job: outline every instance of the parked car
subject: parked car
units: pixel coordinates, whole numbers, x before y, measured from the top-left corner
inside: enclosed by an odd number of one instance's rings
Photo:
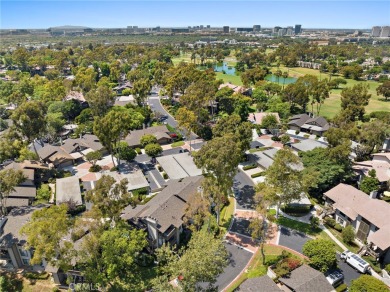
[[[370,269],[370,265],[358,255],[347,250],[342,253],[341,252],[340,258],[342,259],[352,267],[361,273],[369,273]]]
[[[326,276],[327,281],[334,287],[336,287],[343,283],[344,277],[344,276],[340,271],[336,270],[328,274],[328,276]]]

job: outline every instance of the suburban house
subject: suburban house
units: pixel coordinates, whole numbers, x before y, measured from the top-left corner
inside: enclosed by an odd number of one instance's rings
[[[115,101],[114,106],[124,106],[130,103],[135,104],[136,104],[136,102],[132,94],[128,96],[118,96]]]
[[[63,144],[59,146],[55,146],[48,144],[37,150],[39,156],[41,160],[47,163],[51,164],[55,167],[63,167],[71,165],[78,159],[80,159],[84,156],[89,152],[95,151],[99,151],[106,155],[107,152],[96,136],[91,134],[86,134],[76,139],[71,138],[64,140]]]
[[[237,291],[242,292],[255,292],[259,291],[266,292],[279,292],[283,291],[279,287],[269,276],[265,275],[260,277],[250,278],[246,280],[241,284],[237,290]]]
[[[130,82],[128,81],[127,81],[123,83],[118,85],[119,86],[114,87],[113,90],[118,94],[116,95],[121,95],[124,89],[131,89],[133,88]]]
[[[326,148],[328,147],[326,143],[317,141],[312,139],[306,139],[302,140],[297,143],[290,144],[290,147],[294,150],[298,152],[302,151],[303,152],[310,151],[316,148]]]
[[[235,85],[229,82],[227,83],[221,84],[218,89],[220,90],[221,89],[225,87],[227,87],[233,90],[235,94],[242,93],[240,94],[246,95],[250,95],[251,93],[251,89],[247,89],[242,86]]]
[[[324,194],[325,204],[333,210],[333,216],[337,222],[343,226],[352,225],[355,230],[357,239],[363,243],[367,242],[367,252],[374,256],[385,263],[390,263],[390,222],[386,215],[390,213],[390,204],[382,200],[376,199],[376,194],[374,191],[370,196],[352,186],[341,183]]]
[[[80,183],[79,178],[75,176],[70,176],[72,177],[61,178],[56,180],[56,204],[58,205],[62,203],[73,202],[76,206],[78,205],[82,205],[82,199],[81,194]]]
[[[355,172],[359,175],[359,183],[366,176],[368,176],[368,174],[371,170],[375,170],[376,174],[376,178],[380,181],[381,188],[385,189],[387,188],[387,184],[390,180],[390,153],[377,153],[373,155],[373,159],[368,161],[354,162],[353,168]]]
[[[167,155],[156,158],[158,163],[164,170],[167,174],[170,179],[179,179],[187,177],[196,176],[202,175],[202,170],[197,167],[194,162],[192,156],[187,152],[176,154],[171,155]]]
[[[200,191],[202,179],[202,175],[195,177],[187,177],[183,179],[174,180],[170,180],[165,188],[148,202],[144,205],[138,205],[134,208],[130,205],[122,211],[122,218],[138,228],[143,229],[147,231],[149,243],[153,248],[157,248],[166,243],[173,245],[180,245],[180,236],[184,228],[184,223],[183,218],[189,201],[195,193]]]
[[[162,145],[164,144],[168,144],[172,142],[172,139],[166,126],[165,125],[161,125],[159,126],[151,127],[143,129],[131,131],[126,137],[124,141],[131,147],[135,148],[136,147],[141,147],[140,140],[144,135],[153,135],[157,138],[157,142]]]
[[[48,169],[48,167],[35,161],[30,161],[26,160],[21,163],[14,162],[6,166],[4,170],[11,169],[16,170],[21,170],[26,178],[24,182],[15,187],[15,191],[12,192],[5,201],[6,207],[12,207],[27,206],[32,204],[36,196],[36,188],[34,180],[35,180],[35,169]]]
[[[278,113],[268,112],[262,112],[260,113],[249,113],[248,120],[249,121],[254,124],[259,125],[261,125],[263,118],[269,115],[271,115],[275,116],[275,117],[280,124],[280,118]]]
[[[73,100],[79,103],[82,108],[86,108],[89,106],[88,103],[85,98],[82,92],[75,91],[71,91],[65,96],[64,101],[66,101]]]
[[[117,183],[126,178],[128,182],[127,187],[127,191],[130,192],[136,190],[146,188],[149,192],[149,184],[142,171],[139,167],[137,163],[124,163],[119,166],[119,171],[114,171],[106,172],[105,175],[108,175],[114,178]]]
[[[293,270],[288,277],[281,277],[277,280],[281,283],[286,287],[290,289],[290,291],[299,292],[309,292],[313,291],[320,292],[329,292],[336,291],[330,283],[326,279],[323,273],[316,270],[305,264]],[[287,291],[284,288],[283,291]]]
[[[252,155],[253,156],[256,163],[261,169],[266,170],[272,165],[274,161],[274,157],[279,150],[280,149],[274,148],[269,148],[271,149],[266,149],[268,150],[254,152]],[[303,170],[303,164],[301,163],[299,164],[291,166],[297,170]]]
[[[29,268],[38,271],[43,270],[43,266],[36,265],[32,267],[30,264],[30,260],[32,256],[31,251],[23,248],[23,247],[26,242],[26,238],[22,235],[20,235],[20,230],[25,223],[29,221],[34,211],[43,207],[41,206],[25,206],[12,209],[8,215],[0,219],[0,227],[1,231],[0,244],[0,270],[11,271],[22,268]]]
[[[292,116],[289,120],[288,125],[288,126],[290,130],[305,132],[319,136],[322,136],[324,132],[326,132],[329,128],[329,124],[326,120],[326,119],[320,116],[313,118],[306,114],[300,114]]]

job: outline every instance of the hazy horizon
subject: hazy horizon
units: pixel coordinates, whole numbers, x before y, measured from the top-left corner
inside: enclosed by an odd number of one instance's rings
[[[301,24],[303,29],[307,28],[328,29],[369,29],[373,26],[382,26],[390,24],[390,1],[384,1],[267,1],[174,1],[44,1],[21,1],[16,0],[12,1],[0,1],[1,15],[0,29],[43,29],[60,26],[81,26],[93,28],[122,28],[134,25],[141,27],[182,27],[204,25],[210,25],[217,28],[226,25],[234,27],[251,27],[256,24],[266,27],[279,26],[283,27]]]

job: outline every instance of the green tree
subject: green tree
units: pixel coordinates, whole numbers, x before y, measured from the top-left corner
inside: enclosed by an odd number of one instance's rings
[[[197,283],[202,282],[215,283],[217,275],[221,273],[228,262],[228,255],[222,241],[218,238],[214,238],[212,234],[205,232],[194,232],[188,245],[187,249],[181,248],[177,255],[165,248],[165,251],[158,253],[159,266],[164,266],[163,271],[166,276],[180,277],[181,280],[180,285],[184,291],[196,291]]]
[[[360,83],[353,86],[352,88],[348,87],[343,89],[341,93],[341,106],[342,110],[341,114],[344,118],[344,120],[352,122],[356,120],[362,120],[365,113],[365,106],[367,106],[372,95],[368,93],[369,86],[366,84]]]
[[[14,111],[11,117],[16,128],[23,136],[27,138],[28,142],[31,143],[37,138],[41,137],[41,136],[45,131],[46,127],[45,126],[46,123],[45,118],[45,113],[43,109],[43,105],[41,103],[34,101],[30,101],[22,104]],[[35,143],[32,144],[36,153]]]
[[[162,153],[163,150],[161,146],[157,143],[153,143],[145,146],[145,153],[149,156],[153,158],[154,158]]]
[[[369,173],[369,175],[364,177],[360,183],[359,188],[360,186],[360,190],[367,194],[369,194],[373,191],[377,191],[379,188],[379,180],[377,179],[375,170],[373,170],[373,171]]]
[[[279,209],[282,204],[288,204],[295,200],[300,199],[303,193],[307,192],[312,183],[312,177],[316,174],[307,174],[302,171],[302,169],[299,158],[289,149],[280,149],[275,155],[273,164],[267,169],[265,182],[258,185],[259,191],[269,200],[274,202],[277,206],[277,211],[276,216],[278,217],[279,213]]]
[[[209,209],[210,211],[210,202],[202,193],[198,192],[197,192],[189,199],[188,204],[188,206],[185,211],[185,221],[190,227],[191,229],[192,225],[196,231],[199,231],[205,221],[205,219],[209,217],[211,215]]]
[[[290,142],[290,136],[286,135],[282,135],[280,138],[282,144],[285,145]]]
[[[115,152],[116,152],[119,159],[124,160],[128,162],[132,161],[137,155],[136,151],[127,144],[126,142],[122,141],[120,143],[119,141],[118,150],[117,148]]]
[[[20,233],[27,237],[27,248],[34,248],[34,253],[30,264],[40,264],[44,259],[55,266],[65,266],[69,264],[67,255],[71,249],[70,242],[64,242],[63,237],[67,235],[72,225],[72,221],[67,214],[68,209],[67,204],[63,204],[59,205],[54,205],[49,207],[34,211],[30,221],[28,222],[21,228]]]
[[[342,238],[345,243],[350,244],[354,242],[355,238],[355,232],[352,226],[353,225],[347,225],[342,231]]]
[[[250,143],[252,140],[252,125],[249,121],[242,122],[240,116],[235,114],[220,118],[217,123],[212,130],[214,137],[223,137],[224,135],[231,134],[234,138],[235,142],[239,145],[242,152],[244,152],[250,148]]]
[[[87,153],[85,158],[88,162],[92,163],[93,166],[95,166],[98,160],[102,159],[102,153],[99,151],[93,151],[88,153]]]
[[[136,100],[138,105],[141,106],[145,104],[145,101],[149,92],[150,92],[152,85],[149,79],[138,79],[140,80],[136,80],[133,84],[133,88],[132,91]]]
[[[91,282],[99,284],[110,291],[141,291],[145,289],[141,275],[141,268],[137,263],[139,257],[142,251],[148,245],[145,232],[143,230],[131,229],[123,223],[119,222],[114,228],[106,230],[99,236],[95,237],[93,233],[92,236],[87,235],[88,238],[82,243],[82,251],[80,252],[81,260],[85,267],[85,276]]]
[[[189,110],[185,107],[180,107],[177,112],[175,116],[175,117],[178,122],[179,126],[179,128],[185,130],[187,140],[190,140],[190,153],[191,151],[191,142],[190,138],[193,131],[197,124],[197,118],[194,112],[190,110]]]
[[[336,256],[336,252],[334,244],[332,241],[323,239],[318,239],[312,240],[306,242],[303,247],[303,254],[310,258],[310,265],[314,268],[322,272],[326,272],[329,269],[336,266],[337,261]]]
[[[114,151],[118,149],[118,144],[123,136],[126,135],[129,131],[140,127],[144,119],[142,115],[133,110],[123,108],[119,110],[112,110],[102,118],[96,118],[94,122],[94,132],[100,141],[107,150],[114,156]],[[115,165],[113,156],[112,160]],[[119,165],[119,158],[117,162]]]
[[[95,189],[87,192],[86,196],[86,200],[93,203],[92,209],[94,210],[98,220],[101,220],[101,218],[108,218],[110,222],[112,221],[116,222],[120,221],[120,215],[123,209],[131,203],[131,194],[127,190],[128,181],[125,179],[121,180],[119,183],[115,183],[115,179],[111,176],[103,175],[96,183]]]
[[[85,97],[89,104],[94,116],[96,116],[100,117],[106,114],[109,109],[114,103],[115,100],[115,96],[111,89],[105,86],[99,86],[99,87],[95,89],[88,92]]]
[[[360,277],[354,280],[352,280],[351,285],[349,288],[349,291],[354,292],[374,292],[372,291],[379,292],[388,292],[388,288],[386,284],[380,280],[373,277],[374,276],[366,275],[361,275]]]
[[[390,98],[390,80],[386,81],[384,83],[377,87],[376,91],[378,95],[383,95],[386,101],[387,101],[388,98]]]
[[[235,138],[230,133],[221,137],[214,138],[201,148],[194,156],[194,161],[197,166],[202,169],[204,173],[207,173],[208,186],[208,191],[213,191],[209,193],[215,196],[215,202],[217,206],[217,222],[219,225],[219,217],[221,201],[221,198],[225,198],[233,185],[233,178],[237,172],[237,168],[242,156],[240,146],[235,142]],[[204,193],[207,193],[206,189]]]
[[[36,200],[39,201],[48,202],[50,199],[51,193],[52,193],[50,188],[48,184],[43,184],[37,189],[37,193]]]
[[[63,117],[62,113],[48,113],[46,116],[46,127],[47,127],[46,131],[50,137],[51,141],[55,141],[57,138],[60,132],[65,124],[65,121]]]
[[[142,147],[144,147],[149,144],[153,144],[157,143],[157,139],[154,135],[150,134],[146,134],[142,136],[140,140],[140,145],[141,143]]]
[[[8,197],[11,193],[15,191],[15,187],[20,184],[26,179],[24,176],[23,172],[21,170],[7,169],[8,170],[4,170],[0,171],[0,197],[1,209],[0,211],[2,216],[6,216],[7,214],[7,204],[6,202]]]
[[[279,128],[279,124],[280,124],[278,120],[275,115],[271,114],[267,114],[262,120],[260,127],[263,129],[267,129],[267,130],[271,131],[275,130]]]

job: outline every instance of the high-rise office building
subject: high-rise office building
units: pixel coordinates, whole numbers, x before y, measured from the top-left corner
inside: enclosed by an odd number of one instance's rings
[[[390,26],[383,26],[381,30],[380,37],[390,37]]]
[[[223,32],[225,33],[229,33],[230,29],[230,27],[228,26],[223,26]]]
[[[277,34],[279,35],[277,36],[285,36],[287,33],[287,28],[281,28],[279,29]]]
[[[371,36],[374,37],[379,37],[381,32],[381,27],[377,26],[373,26],[375,27],[372,27]]]
[[[294,31],[295,35],[297,35],[301,33],[301,25],[297,24],[296,23]]]
[[[288,26],[290,27],[287,27],[286,31],[286,35],[288,36],[292,36],[294,34],[294,30],[292,26]]]
[[[253,31],[256,32],[260,32],[261,30],[261,25],[253,25]]]
[[[274,27],[272,32],[273,34],[277,34],[281,28],[282,27],[277,26],[275,27]]]

